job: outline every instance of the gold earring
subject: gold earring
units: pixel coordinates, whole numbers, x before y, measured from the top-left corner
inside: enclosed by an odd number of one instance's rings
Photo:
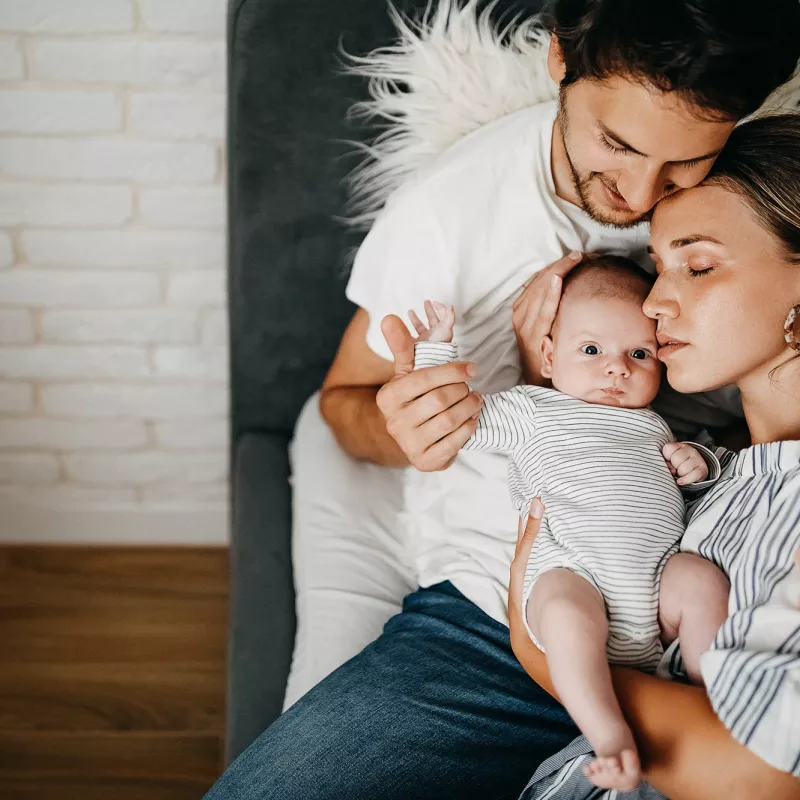
[[[798,340],[798,335],[795,329],[795,323],[800,321],[800,305],[796,305],[788,313],[784,326],[785,339],[788,345],[793,349],[800,352],[800,340]]]

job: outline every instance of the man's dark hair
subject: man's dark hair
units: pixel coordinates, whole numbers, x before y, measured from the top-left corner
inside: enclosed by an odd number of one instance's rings
[[[604,0],[552,0],[543,20],[561,44],[566,70],[562,90],[581,79],[602,79],[622,74],[666,92],[678,92],[697,108],[699,116],[717,120],[738,120],[756,111],[772,91],[790,78],[800,58],[800,2],[794,0]]]

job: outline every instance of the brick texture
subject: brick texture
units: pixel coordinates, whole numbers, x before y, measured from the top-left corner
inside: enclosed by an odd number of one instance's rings
[[[133,219],[133,190],[128,186],[118,186],[98,184],[48,184],[5,181],[0,184],[0,225],[11,226],[40,226],[63,227],[104,226],[116,227],[125,225]]]
[[[59,133],[83,133],[116,131],[122,128],[122,106],[117,96],[111,92],[33,92],[21,90],[0,91],[0,132]]]
[[[82,511],[119,509],[174,513],[224,508],[228,501],[227,470],[229,438],[224,165],[225,93],[225,0],[0,0],[0,518],[5,503],[23,503]]]
[[[50,0],[0,0],[0,31],[20,31],[30,33],[86,34],[131,31],[134,25],[133,0]]]

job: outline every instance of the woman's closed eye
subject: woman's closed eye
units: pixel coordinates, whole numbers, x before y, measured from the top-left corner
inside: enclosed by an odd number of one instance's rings
[[[692,260],[686,264],[686,270],[690,277],[695,278],[710,274],[714,270],[715,266],[714,263],[706,259]]]

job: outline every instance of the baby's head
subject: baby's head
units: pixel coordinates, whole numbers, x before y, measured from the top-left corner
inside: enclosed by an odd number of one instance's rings
[[[633,262],[624,257],[589,255],[565,278],[558,312],[551,334],[542,341],[543,376],[551,379],[555,389],[586,402],[628,408],[644,408],[656,397],[663,367],[657,358],[656,322],[644,316],[642,305],[654,281]]]

